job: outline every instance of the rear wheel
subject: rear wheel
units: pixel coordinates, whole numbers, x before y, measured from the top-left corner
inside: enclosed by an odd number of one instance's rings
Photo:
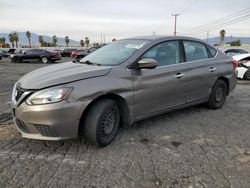
[[[116,102],[110,99],[106,99],[96,102],[93,106],[92,105],[86,115],[85,122],[84,120],[83,134],[86,140],[90,143],[98,146],[103,147],[111,143],[117,134],[120,122],[120,113],[119,108]]]
[[[46,57],[42,57],[41,59],[42,63],[46,63],[45,64],[49,62],[49,59]]]
[[[207,104],[209,108],[216,109],[218,109],[222,107],[226,99],[227,93],[227,84],[222,80],[217,80],[212,89],[212,92],[211,92],[209,100]]]
[[[249,80],[250,80],[250,70],[249,70],[245,72],[244,79]]]

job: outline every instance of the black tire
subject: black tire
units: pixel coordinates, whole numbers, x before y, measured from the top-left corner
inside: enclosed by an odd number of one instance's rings
[[[88,142],[97,146],[102,147],[106,146],[112,142],[116,135],[117,134],[120,123],[120,113],[119,108],[116,102],[110,99],[102,99],[104,100],[97,101],[94,105],[90,107],[89,111],[87,112],[83,127],[83,134],[87,142]]]
[[[222,80],[217,80],[212,89],[209,100],[207,104],[208,107],[212,109],[218,109],[222,107],[226,99],[228,91],[227,92],[228,88],[227,90],[227,84]]]
[[[14,63],[21,63],[22,62],[20,58],[18,57],[14,57],[11,62]]]
[[[245,72],[244,79],[249,80],[250,80],[250,70],[248,70]]]
[[[76,57],[76,58],[78,62],[83,58],[86,56],[80,56],[82,55]]]

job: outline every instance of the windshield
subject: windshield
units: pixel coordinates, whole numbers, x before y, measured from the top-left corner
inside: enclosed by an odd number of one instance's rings
[[[121,41],[116,41],[97,50],[82,59],[81,59],[80,63],[89,62],[101,65],[117,65],[122,63],[130,57],[147,43],[150,42],[147,40],[119,40]]]

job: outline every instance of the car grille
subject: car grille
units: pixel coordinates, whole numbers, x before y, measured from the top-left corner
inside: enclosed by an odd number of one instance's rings
[[[42,136],[52,137],[56,137],[59,135],[55,132],[57,131],[52,130],[54,129],[47,125],[40,125],[36,124],[34,125],[39,132]]]
[[[26,133],[30,133],[29,129],[28,128],[25,123],[18,119],[14,120],[16,121],[16,124],[21,131]]]
[[[15,97],[16,101],[18,101],[24,93],[26,91],[22,89],[18,87],[17,86],[16,91]]]

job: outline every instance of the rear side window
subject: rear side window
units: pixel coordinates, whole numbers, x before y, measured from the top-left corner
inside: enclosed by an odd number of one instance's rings
[[[186,59],[187,63],[189,61],[193,61],[205,59],[209,58],[207,50],[205,45],[201,43],[192,41],[183,41],[185,51]]]
[[[240,49],[238,49],[239,54],[240,53],[244,53],[242,54],[247,53],[249,53],[247,51]]]
[[[207,46],[207,48],[209,52],[209,53],[212,58],[215,57],[216,53],[217,55],[217,50],[211,47],[212,46]]]

